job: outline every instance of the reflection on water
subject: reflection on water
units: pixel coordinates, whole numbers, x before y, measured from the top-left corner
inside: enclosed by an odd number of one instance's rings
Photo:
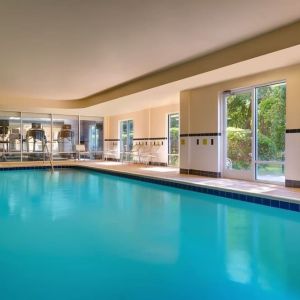
[[[250,282],[252,276],[251,257],[249,252],[253,250],[251,248],[252,246],[252,237],[248,234],[255,235],[253,231],[246,227],[250,226],[251,220],[247,219],[251,216],[248,214],[244,214],[238,210],[230,208],[227,208],[226,213],[226,227],[226,261],[227,265],[226,266],[228,274],[230,279],[236,282],[244,284]]]
[[[180,195],[174,193],[162,192],[157,189],[147,193],[141,191],[140,185],[131,185],[126,182],[114,180],[114,177],[99,176],[87,172],[57,171],[53,174],[45,171],[34,171],[30,172],[17,172],[11,176],[3,178],[2,193],[7,195],[8,201],[8,215],[19,217],[24,221],[29,221],[42,216],[54,221],[62,219],[71,219],[77,217],[81,210],[90,214],[87,224],[96,229],[106,247],[109,247],[111,252],[136,259],[154,262],[174,262],[178,255],[178,233],[180,221]],[[18,189],[10,189],[12,182],[19,182]],[[111,227],[113,228],[108,236],[106,230]]]
[[[285,219],[283,223],[280,214],[291,214],[278,210],[272,210],[276,214],[272,216],[268,215],[249,214],[249,212],[239,207],[230,207],[226,206],[224,209],[224,217],[226,221],[225,236],[224,234],[226,249],[225,247],[226,270],[230,279],[235,282],[245,284],[258,285],[264,290],[272,291],[277,290],[291,290],[300,295],[300,288],[298,281],[300,278],[300,271],[298,258],[296,263],[294,254],[300,250],[300,246],[299,239],[292,239],[299,228],[299,218],[298,214],[293,214],[292,218]]]
[[[53,173],[44,170],[5,172],[0,172],[0,283],[1,299],[173,299],[228,299],[228,295],[234,299],[299,299],[300,262],[298,258],[300,251],[300,237],[297,233],[300,229],[300,214],[202,194],[134,181],[87,171],[66,170]]]

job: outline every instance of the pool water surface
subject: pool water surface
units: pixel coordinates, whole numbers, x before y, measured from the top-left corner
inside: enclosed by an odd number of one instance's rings
[[[202,299],[300,299],[300,213],[194,192],[108,175],[86,170],[64,169],[52,173],[47,170],[0,171],[0,300],[97,299]]]

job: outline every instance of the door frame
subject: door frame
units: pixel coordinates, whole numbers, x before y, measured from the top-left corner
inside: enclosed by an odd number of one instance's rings
[[[257,178],[256,169],[257,165],[261,163],[273,163],[280,164],[285,166],[285,161],[281,162],[275,161],[262,161],[257,159],[258,148],[257,131],[258,126],[257,121],[258,121],[257,114],[257,106],[256,89],[260,87],[269,86],[279,84],[286,84],[286,80],[279,80],[242,88],[234,89],[229,91],[225,91],[220,94],[221,104],[221,113],[222,139],[222,143],[221,168],[223,176],[224,177],[235,179],[239,179],[270,183],[274,183],[280,186],[280,182],[269,181],[265,181]],[[241,172],[237,170],[230,170],[230,171],[226,168],[227,152],[227,136],[226,132],[227,126],[227,109],[226,98],[228,95],[232,95],[241,93],[251,91],[252,98],[251,101],[251,107],[252,133],[251,135],[252,143],[251,147],[252,151],[252,158],[250,174],[246,174],[249,172]]]
[[[240,179],[254,181],[255,179],[255,174],[254,170],[255,168],[254,164],[253,155],[255,152],[255,142],[253,142],[255,138],[255,131],[253,119],[253,114],[255,107],[255,103],[254,99],[255,95],[255,90],[252,86],[248,88],[243,88],[237,89],[222,93],[222,114],[223,120],[222,124],[223,128],[223,151],[222,164],[223,176],[229,178],[236,179]],[[251,163],[251,170],[230,170],[226,168],[227,154],[227,107],[226,98],[230,95],[245,94],[250,92],[251,98],[251,119],[252,123],[251,134],[251,154],[252,158]]]

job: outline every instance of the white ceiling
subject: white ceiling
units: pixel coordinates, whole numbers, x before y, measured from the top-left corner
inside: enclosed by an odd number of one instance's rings
[[[0,98],[55,99],[66,99],[81,98],[158,69],[207,53],[292,22],[299,19],[300,0],[209,0],[161,0],[157,1],[125,0],[84,0],[0,0]]]

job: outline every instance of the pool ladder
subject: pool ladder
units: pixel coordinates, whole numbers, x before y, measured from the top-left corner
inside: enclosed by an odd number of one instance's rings
[[[47,144],[46,142],[44,145],[44,150],[46,150],[48,155],[51,168],[51,172],[54,173],[54,167],[53,163],[52,154],[50,154]],[[44,153],[46,152],[44,151],[43,151]]]

